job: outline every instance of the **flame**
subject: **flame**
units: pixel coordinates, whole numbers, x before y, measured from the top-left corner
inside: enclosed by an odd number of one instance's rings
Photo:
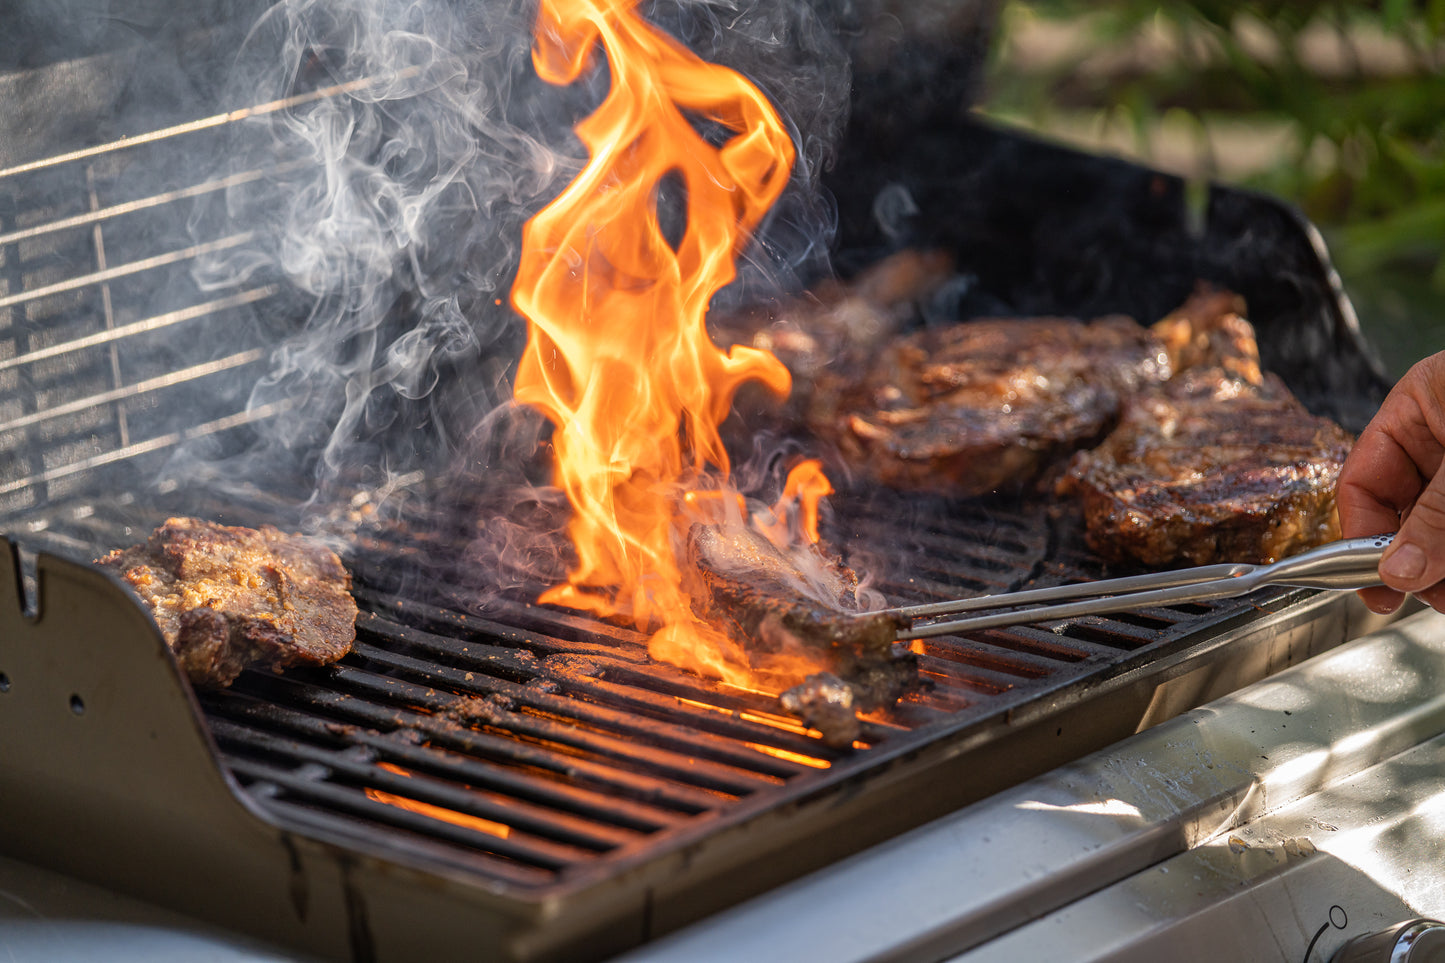
[[[743,513],[742,497],[726,488],[730,464],[718,431],[741,384],[756,379],[781,397],[792,387],[788,370],[771,354],[748,346],[716,347],[706,332],[705,317],[712,296],[734,278],[736,257],[789,179],[795,151],[782,122],[763,94],[735,71],[706,62],[646,22],[635,9],[639,0],[541,0],[532,57],[540,77],[555,85],[571,84],[589,68],[599,47],[605,54],[613,85],[599,108],[574,128],[591,158],[576,179],[526,224],[512,304],[529,322],[529,339],[516,376],[515,399],[540,411],[553,423],[554,479],[574,509],[568,532],[578,556],[566,583],[549,589],[540,599],[599,614],[628,616],[644,631],[660,625],[649,646],[654,656],[733,681],[747,682],[746,657],[731,641],[693,615],[674,548],[693,518]],[[675,246],[659,222],[659,194],[675,183],[685,194],[686,225]],[[820,472],[800,480],[790,499],[820,490]],[[816,541],[816,501],[801,520]],[[699,121],[727,137],[700,134]]]
[[[758,522],[758,526],[781,548],[791,542],[793,533],[789,520],[796,513],[799,533],[810,544],[816,544],[821,540],[818,529],[819,503],[822,498],[834,493],[834,488],[822,470],[821,463],[813,458],[800,463],[789,472],[782,494],[772,509],[774,519],[771,524]]]
[[[499,838],[508,838],[512,831],[510,826],[373,788],[368,787],[364,789],[366,796],[372,800]],[[410,777],[411,773],[393,764],[382,762],[377,764],[379,768],[395,774]]]

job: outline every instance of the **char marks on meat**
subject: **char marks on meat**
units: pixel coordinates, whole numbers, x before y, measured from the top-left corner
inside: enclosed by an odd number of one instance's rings
[[[952,257],[943,252],[906,249],[884,258],[846,282],[826,279],[802,296],[751,306],[735,313],[710,316],[709,325],[718,344],[747,344],[774,354],[793,373],[794,389],[782,404],[755,386],[744,386],[738,400],[739,411],[757,408],[765,423],[788,427],[830,420],[847,397],[854,394],[877,352],[920,314],[920,305],[934,295],[953,275]]]
[[[765,537],[746,525],[697,525],[688,532],[689,560],[701,581],[702,591],[692,593],[699,616],[722,629],[746,649],[754,665],[765,669],[771,662],[802,660],[821,669],[782,696],[782,705],[822,732],[826,743],[838,746],[850,746],[858,732],[857,711],[867,712],[891,706],[904,694],[919,685],[915,655],[894,640],[905,623],[896,616],[859,611],[857,576],[840,561],[811,546],[795,549],[809,554],[802,564],[781,552]]]
[[[111,553],[97,562],[129,584],[152,614],[187,677],[197,686],[227,687],[245,668],[327,664],[347,654],[354,640],[357,607],[350,594],[350,577],[335,554],[315,541],[267,526],[256,529],[226,526],[191,518],[170,518],[141,545]]]
[[[1155,337],[1128,317],[1110,316],[1087,323],[1071,319],[979,320],[921,332],[893,341],[879,354],[860,387],[845,395],[853,401],[833,412],[816,412],[812,430],[835,440],[851,464],[875,480],[898,489],[944,491],[961,497],[1022,488],[1074,451],[1099,439],[1115,424],[1123,398],[1172,374],[1166,351]]]
[[[1202,291],[1155,328],[1182,369],[1167,384],[1130,399],[1118,427],[1094,450],[1078,454],[1060,484],[1061,492],[1076,496],[1082,506],[1089,549],[1106,560],[1156,567],[1229,561],[1267,563],[1340,537],[1334,496],[1338,474],[1353,439],[1334,422],[1310,414],[1275,376],[1260,371],[1255,337],[1238,298],[1225,292]]]

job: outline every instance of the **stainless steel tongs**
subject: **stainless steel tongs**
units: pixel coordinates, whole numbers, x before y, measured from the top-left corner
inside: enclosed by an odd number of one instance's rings
[[[1158,573],[971,598],[900,607],[867,614],[893,614],[912,619],[912,627],[898,633],[900,641],[1007,626],[1239,596],[1269,585],[1342,590],[1352,590],[1380,584],[1377,569],[1384,550],[1395,536],[1387,535],[1337,541],[1269,565],[1224,563]],[[980,613],[961,618],[941,618],[964,613]]]

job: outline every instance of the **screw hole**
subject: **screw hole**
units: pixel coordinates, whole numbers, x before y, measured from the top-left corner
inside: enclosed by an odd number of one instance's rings
[[[11,686],[11,681],[9,677],[6,673],[0,672],[0,693],[8,692]]]
[[[78,716],[83,715],[85,711],[85,704],[81,697],[77,694],[72,694],[69,701],[69,705],[72,712]]]

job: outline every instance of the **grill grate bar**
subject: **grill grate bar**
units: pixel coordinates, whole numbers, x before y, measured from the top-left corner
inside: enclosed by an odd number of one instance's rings
[[[469,816],[495,822],[540,838],[599,853],[606,852],[637,841],[639,834],[622,828],[591,822],[566,812],[554,810],[492,791],[488,786],[470,786],[458,781],[443,781],[398,764],[396,760],[378,759],[375,751],[368,751],[365,759],[359,758],[353,745],[329,749],[245,727],[229,721],[217,719],[211,728],[219,743],[230,752],[251,757],[314,762],[325,769],[329,778],[382,791]]]
[[[254,182],[262,178],[296,170],[300,165],[294,162],[280,165],[269,171],[253,170],[207,181],[194,185],[104,207],[97,207],[87,212],[0,234],[0,245],[11,244],[79,227],[97,224],[171,203]]]
[[[81,275],[58,282],[0,297],[0,309],[78,289],[182,262],[249,243],[254,237],[253,232],[241,232],[232,235]]]
[[[393,671],[428,679],[427,684],[415,684],[342,665],[331,667],[332,674],[353,689],[422,707],[461,723],[500,728],[514,735],[612,760],[630,768],[741,797],[783,779],[764,770],[777,767],[760,763],[750,769],[706,757],[726,754],[699,741],[691,753],[688,745],[669,738],[665,727],[652,728],[615,711],[603,711],[585,702],[543,692],[517,696],[517,708],[510,707],[508,699],[488,700],[471,694],[486,691],[467,683],[462,670],[438,669],[421,660],[392,655],[376,648],[357,644],[357,655]],[[464,696],[437,692],[436,683],[449,686]],[[633,740],[640,735],[656,744],[644,745]]]
[[[372,614],[359,621],[367,633],[417,651],[432,665],[444,658],[448,674],[464,670],[466,686],[547,711],[577,711],[576,697],[586,698],[587,721],[624,731],[688,753],[743,768],[756,768],[781,777],[797,775],[798,767],[734,750],[738,741],[767,740],[786,750],[817,757],[830,754],[815,740],[780,731],[779,727],[732,717],[731,713],[764,712],[774,707],[772,698],[755,696],[751,699],[723,696],[699,686],[696,678],[679,673],[673,686],[655,665],[642,672],[623,661],[601,657],[588,660],[550,656],[539,662],[531,652],[456,640],[390,623]],[[722,702],[730,714],[721,716],[707,709],[699,710],[681,702]],[[567,700],[527,684],[559,683],[574,700]],[[458,684],[455,675],[426,675],[427,680]],[[503,677],[509,681],[490,683],[476,672]],[[723,743],[704,738],[703,732],[724,736]],[[675,725],[680,718],[686,718],[687,726]]]
[[[74,414],[107,404],[187,383],[261,360],[267,353],[265,349],[256,348],[226,357],[127,385],[91,396],[52,406],[11,420],[6,426],[11,429],[23,428],[49,420]]]
[[[432,817],[369,797],[363,789],[341,786],[312,776],[233,756],[227,761],[233,772],[249,780],[268,783],[277,786],[293,798],[324,806],[327,810],[345,812],[377,823],[394,825],[421,834],[445,839],[478,853],[487,853],[517,861],[525,865],[554,872],[594,857],[595,853],[499,827],[494,833]]]
[[[409,732],[389,734],[373,729],[345,725],[228,691],[207,694],[207,703],[213,717],[260,732],[284,732],[316,744],[355,745],[365,746],[377,758],[437,777],[473,786],[483,786],[508,796],[575,815],[591,823],[614,826],[640,834],[649,834],[682,824],[685,816],[675,811],[599,792],[541,775],[538,771],[498,764],[421,744],[407,737]]]
[[[258,302],[276,293],[278,289],[274,284],[246,290],[226,297],[212,300],[182,309],[173,310],[90,335],[0,360],[0,371],[60,356],[93,347],[101,346],[230,309]]]
[[[314,827],[318,833],[333,835],[340,829],[354,838],[390,843],[404,860],[431,860],[434,865],[457,866],[482,878],[520,888],[541,888],[556,882],[559,873],[475,850],[460,833],[448,833],[443,836],[433,831],[438,822],[416,814],[398,810],[398,815],[389,817],[391,827],[406,832],[401,845],[385,836],[374,821],[365,818],[365,814],[322,808],[285,798],[280,787],[249,779],[243,779],[245,791],[254,798],[264,798],[263,805],[288,827]],[[442,829],[457,829],[442,823]],[[384,809],[396,809],[377,802]]]
[[[337,691],[299,680],[300,672],[286,677],[267,677],[248,672],[233,686],[256,698],[327,713],[337,719],[351,721],[384,731],[413,730],[431,746],[519,767],[526,767],[655,806],[666,806],[690,815],[712,810],[736,796],[658,777],[570,751],[565,747],[524,739],[518,734],[465,727],[434,712],[386,705],[367,691],[361,699],[355,691]],[[438,696],[432,701],[443,706],[452,699]],[[425,692],[419,687],[410,687],[415,692]],[[384,689],[386,680],[378,679]]]
[[[124,447],[103,452],[80,461],[64,464],[0,485],[0,496],[36,485],[50,483],[66,477],[103,467],[203,437],[215,434],[272,417],[290,407],[289,402],[266,405],[200,424],[182,431],[172,432]]]
[[[913,646],[913,650],[920,655],[927,655],[945,664],[962,664],[990,670],[1022,679],[1035,679],[1044,678],[1059,670],[1062,664],[1077,663],[1077,659],[1046,658],[1022,652],[999,648],[983,641],[974,639],[954,645]]]
[[[408,78],[419,73],[420,68],[414,67],[375,77],[362,78],[258,105],[250,106],[72,151],[0,169],[0,179],[29,173],[183,135],[209,130],[255,116],[261,116],[342,94],[366,89],[374,84]]]

